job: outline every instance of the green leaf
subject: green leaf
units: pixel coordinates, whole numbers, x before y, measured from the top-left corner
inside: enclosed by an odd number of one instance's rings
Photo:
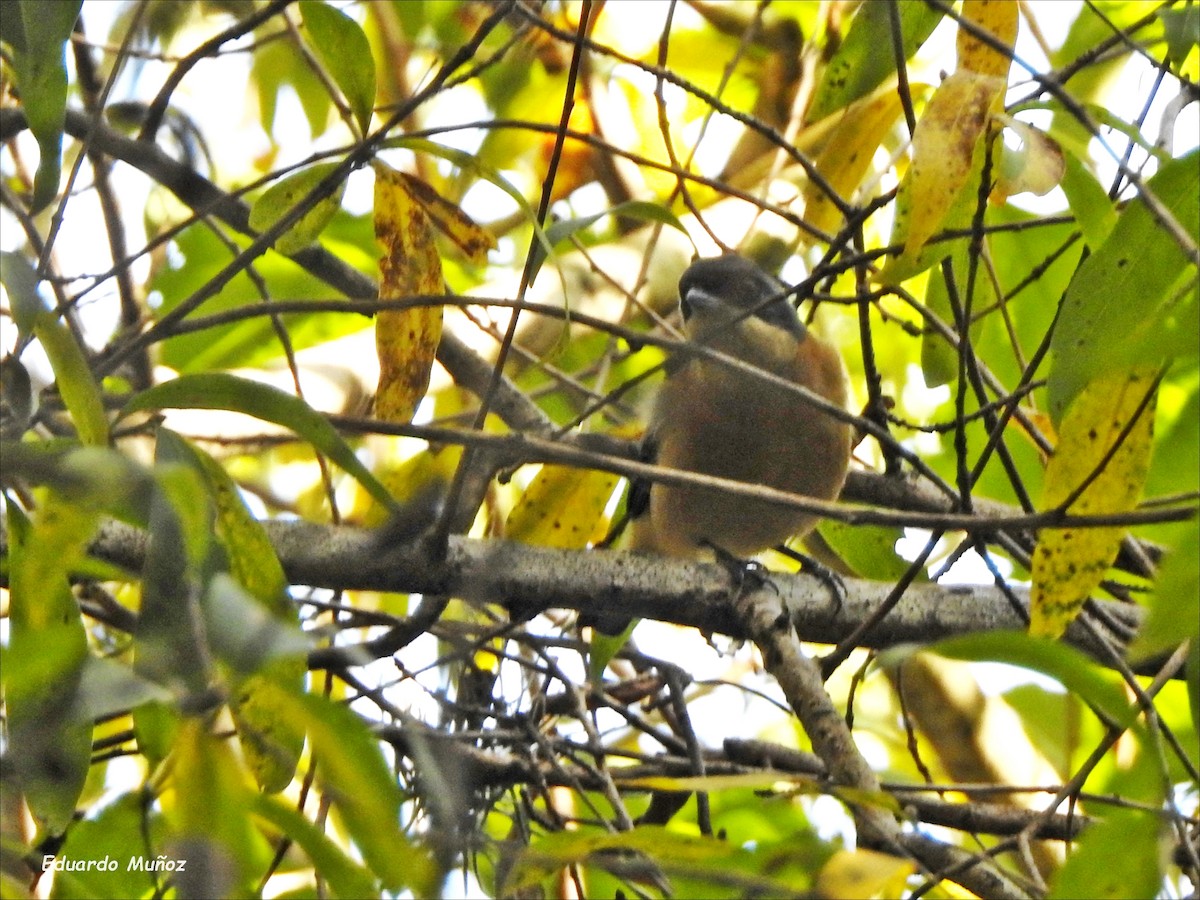
[[[1191,640],[1194,645],[1200,644],[1200,562],[1195,549],[1200,546],[1200,521],[1193,519],[1177,528],[1172,548],[1162,565],[1155,583],[1153,595],[1149,598],[1149,613],[1145,623],[1129,650],[1129,657],[1135,661],[1159,653],[1170,653],[1184,640]]]
[[[311,643],[295,625],[291,626],[275,617],[226,573],[217,573],[210,580],[201,601],[209,645],[216,657],[243,674],[254,674],[279,657],[302,656],[311,648]]]
[[[1079,268],[1066,293],[1051,347],[1054,355],[1047,386],[1051,412],[1056,424],[1073,398],[1099,373],[1134,364],[1158,365],[1189,348],[1194,340],[1194,302],[1196,270],[1174,238],[1155,220],[1140,197],[1123,211],[1108,238]],[[1193,238],[1200,232],[1200,151],[1195,151],[1162,167],[1147,186]]]
[[[353,476],[375,499],[392,509],[394,503],[386,489],[362,464],[351,449],[325,417],[299,398],[267,385],[225,373],[210,373],[198,375],[185,375],[151,388],[133,397],[122,410],[122,417],[138,411],[167,408],[191,409],[195,408],[228,410],[241,413],[288,428],[306,440]]]
[[[81,348],[70,330],[53,314],[47,311],[38,316],[33,330],[49,357],[59,391],[82,441],[87,444],[102,446],[108,443],[108,425],[100,390]]]
[[[332,104],[329,92],[308,63],[289,41],[275,40],[256,43],[250,76],[256,91],[262,127],[267,134],[273,134],[280,93],[284,87],[291,87],[299,101],[310,129],[310,137],[315,138],[323,134],[327,127]]]
[[[400,791],[376,741],[363,721],[348,708],[317,695],[280,692],[277,708],[282,721],[307,734],[314,757],[319,760],[318,773],[325,795],[332,799],[349,833],[370,869],[379,876],[388,891],[395,892],[408,887],[416,897],[429,895],[434,887],[436,868],[424,851],[410,843],[399,827]]]
[[[895,581],[904,575],[912,565],[896,553],[896,542],[905,536],[902,528],[890,526],[851,525],[827,519],[819,525],[820,536],[827,542],[841,560],[847,564],[857,576],[874,580]],[[928,577],[923,570],[916,580],[927,581]]]
[[[1089,248],[1094,252],[1098,251],[1111,232],[1117,221],[1117,213],[1104,188],[1079,158],[1070,152],[1065,155],[1065,168],[1061,185],[1071,210]]]
[[[169,702],[172,698],[169,692],[158,684],[141,677],[129,666],[114,659],[88,656],[84,664],[78,697],[77,714],[78,720],[89,722],[122,713],[152,701]]]
[[[146,807],[142,793],[126,793],[107,805],[93,818],[82,819],[72,826],[58,854],[61,859],[76,861],[116,861],[116,866],[80,866],[74,871],[56,872],[50,896],[56,900],[60,898],[141,897],[152,896],[155,888],[155,874],[129,867],[130,860],[137,856],[154,856],[152,849],[160,846],[165,826],[161,815]]]
[[[1048,897],[1063,899],[1086,897],[1101,900],[1136,897],[1155,897],[1161,894],[1163,873],[1161,869],[1159,843],[1163,825],[1158,816],[1150,812],[1112,807],[1105,821],[1087,830],[1079,840],[1066,863],[1053,876]]]
[[[253,803],[253,814],[276,828],[301,847],[309,857],[318,876],[326,881],[336,896],[346,898],[378,896],[379,892],[378,882],[366,868],[346,855],[334,842],[291,806],[268,796],[258,796]]]
[[[273,185],[253,202],[249,215],[249,224],[252,229],[262,232],[269,230],[337,168],[339,163],[321,163],[293,173]],[[339,209],[346,185],[343,181],[333,192],[316,203],[295,223],[275,240],[273,246],[280,253],[288,255],[298,252],[311,244],[327,226]]]
[[[10,544],[9,639],[2,669],[8,728],[7,757],[13,766],[13,775],[41,829],[51,834],[61,834],[71,822],[90,764],[92,722],[76,716],[76,702],[87,649],[86,633],[67,577],[74,561],[80,559],[98,521],[98,513],[48,493],[24,539]]]
[[[169,851],[180,856],[205,858],[206,865],[190,866],[175,879],[181,896],[246,896],[272,854],[265,838],[254,826],[250,811],[254,802],[252,793],[229,742],[210,733],[207,717],[190,717],[180,726],[172,754],[175,803],[168,814],[173,833]]]
[[[1136,719],[1136,710],[1131,707],[1119,678],[1113,673],[1102,669],[1083,653],[1061,642],[1032,637],[1019,631],[996,631],[978,633],[937,642],[922,648],[948,658],[969,661],[988,661],[1005,663],[1038,672],[1056,680],[1109,718],[1125,727],[1131,727]]]
[[[276,713],[276,694],[283,690],[302,691],[307,670],[305,654],[310,644],[298,628],[296,611],[286,596],[287,579],[264,527],[251,514],[232,479],[211,456],[176,435],[181,455],[186,451],[190,464],[205,480],[216,507],[215,536],[222,549],[231,578],[221,573],[211,579],[203,601],[207,635],[216,654],[236,669],[249,674],[231,691],[229,703],[246,761],[262,791],[279,792],[291,782],[303,749],[304,733],[287,728]]]
[[[40,0],[20,0],[5,4],[3,38],[12,48],[13,74],[30,129],[38,143],[40,153],[31,206],[35,213],[49,204],[57,194],[61,171],[61,148],[66,109],[68,82],[64,51],[82,6],[82,0],[63,0],[48,4]]]
[[[46,310],[46,305],[36,291],[40,280],[35,270],[23,254],[10,251],[0,252],[0,281],[7,292],[14,322],[23,338],[28,337],[32,332],[39,315]]]
[[[849,105],[853,101],[868,94],[895,72],[895,55],[892,51],[892,26],[890,2],[861,3],[850,25],[849,31],[825,70],[806,118],[812,123]],[[943,16],[942,10],[924,3],[897,3],[905,59],[909,59],[931,34]]]
[[[39,278],[27,259],[18,253],[5,252],[0,255],[0,276],[13,308],[13,317],[22,336],[35,335],[41,343],[49,359],[56,378],[59,391],[83,442],[89,444],[102,445],[108,442],[108,424],[99,390],[82,349],[69,329],[47,308],[37,292]]]
[[[1178,64],[1182,64],[1192,49],[1200,45],[1200,5],[1188,3],[1179,8],[1159,8],[1156,12],[1163,25],[1168,47],[1168,58]]]
[[[174,461],[172,443],[159,437],[156,452],[156,479],[158,486],[150,504],[147,548],[143,566],[141,603],[134,645],[136,673],[173,690],[199,692],[208,686],[210,666],[198,608],[199,570],[207,558],[212,517],[211,504],[200,479],[190,470]]]
[[[258,284],[242,271],[203,305],[209,315],[247,307],[258,307],[261,314],[168,337],[161,346],[161,362],[182,374],[218,369],[253,368],[284,355],[284,346],[259,287],[264,284],[267,296],[297,300],[330,298],[331,288],[301,268],[288,257],[270,252],[257,260],[254,266]],[[173,244],[182,262],[175,267],[163,266],[152,278],[147,290],[161,294],[163,304],[153,312],[160,316],[168,313],[214,278],[231,260],[234,252],[250,244],[244,236],[232,235],[233,251],[204,226],[193,226],[176,236]],[[322,243],[328,250],[365,273],[376,273],[378,255],[370,216],[352,216],[339,209],[322,235]],[[277,318],[285,327],[291,348],[296,351],[369,328],[370,318],[337,312],[288,313]]]
[[[363,135],[368,131],[373,112],[376,84],[374,63],[369,43],[362,29],[354,20],[337,9],[317,0],[303,0],[298,6],[311,43],[321,61],[345,96]]]

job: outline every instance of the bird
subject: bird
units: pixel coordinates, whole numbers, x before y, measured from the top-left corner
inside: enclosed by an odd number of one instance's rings
[[[643,458],[660,466],[761,485],[822,500],[836,500],[845,481],[852,447],[853,426],[786,388],[712,358],[687,354],[668,368],[668,375],[659,389],[643,442]],[[684,335],[688,341],[720,352],[806,388],[842,410],[846,408],[850,383],[839,351],[809,331],[787,300],[785,284],[739,254],[696,260],[684,272],[678,285]],[[742,559],[812,531],[820,517],[807,512],[713,488],[634,481],[626,501],[631,529],[630,550],[694,559],[711,553]],[[606,635],[623,632],[629,620],[601,614],[591,620]]]

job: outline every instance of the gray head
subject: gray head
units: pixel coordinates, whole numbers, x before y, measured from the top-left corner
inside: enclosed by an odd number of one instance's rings
[[[698,314],[703,318],[710,316],[723,316],[731,320],[747,310],[754,309],[753,316],[800,339],[805,335],[805,329],[794,309],[785,298],[761,307],[764,301],[783,292],[787,288],[783,283],[743,257],[730,254],[716,258],[698,260],[685,271],[679,282],[680,305],[685,322]]]

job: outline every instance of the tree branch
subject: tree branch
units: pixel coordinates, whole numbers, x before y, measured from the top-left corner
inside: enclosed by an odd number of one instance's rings
[[[719,565],[607,550],[567,551],[498,540],[451,537],[444,559],[426,551],[420,541],[382,548],[378,531],[293,521],[269,521],[265,523],[290,583],[333,589],[418,593],[447,593],[470,601],[502,604],[519,619],[551,607],[650,618],[744,639],[751,636],[732,608],[734,589],[726,570]],[[910,587],[892,613],[867,634],[862,646],[880,649],[904,643],[933,641],[972,632],[1024,628],[1003,592],[993,586],[917,584]],[[770,581],[805,641],[835,644],[873,613],[891,591],[891,583],[846,579],[846,594],[840,606],[824,583],[814,576],[770,573]],[[146,535],[123,523],[107,522],[91,547],[93,554],[134,571],[143,565]],[[1132,634],[1144,619],[1140,607],[1098,600],[1105,618]],[[1078,622],[1067,629],[1067,642],[1103,660],[1095,640]],[[1125,641],[1098,622],[1096,626],[1119,648]],[[1012,592],[1027,606],[1028,590],[1012,587]],[[1153,662],[1138,671],[1154,672]]]

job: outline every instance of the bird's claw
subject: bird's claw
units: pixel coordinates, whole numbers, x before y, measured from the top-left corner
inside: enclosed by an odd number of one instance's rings
[[[771,579],[765,566],[755,560],[741,558],[708,540],[705,544],[714,554],[715,560],[725,569],[733,582],[739,596],[748,588],[756,590],[768,587],[778,594],[778,588]]]

